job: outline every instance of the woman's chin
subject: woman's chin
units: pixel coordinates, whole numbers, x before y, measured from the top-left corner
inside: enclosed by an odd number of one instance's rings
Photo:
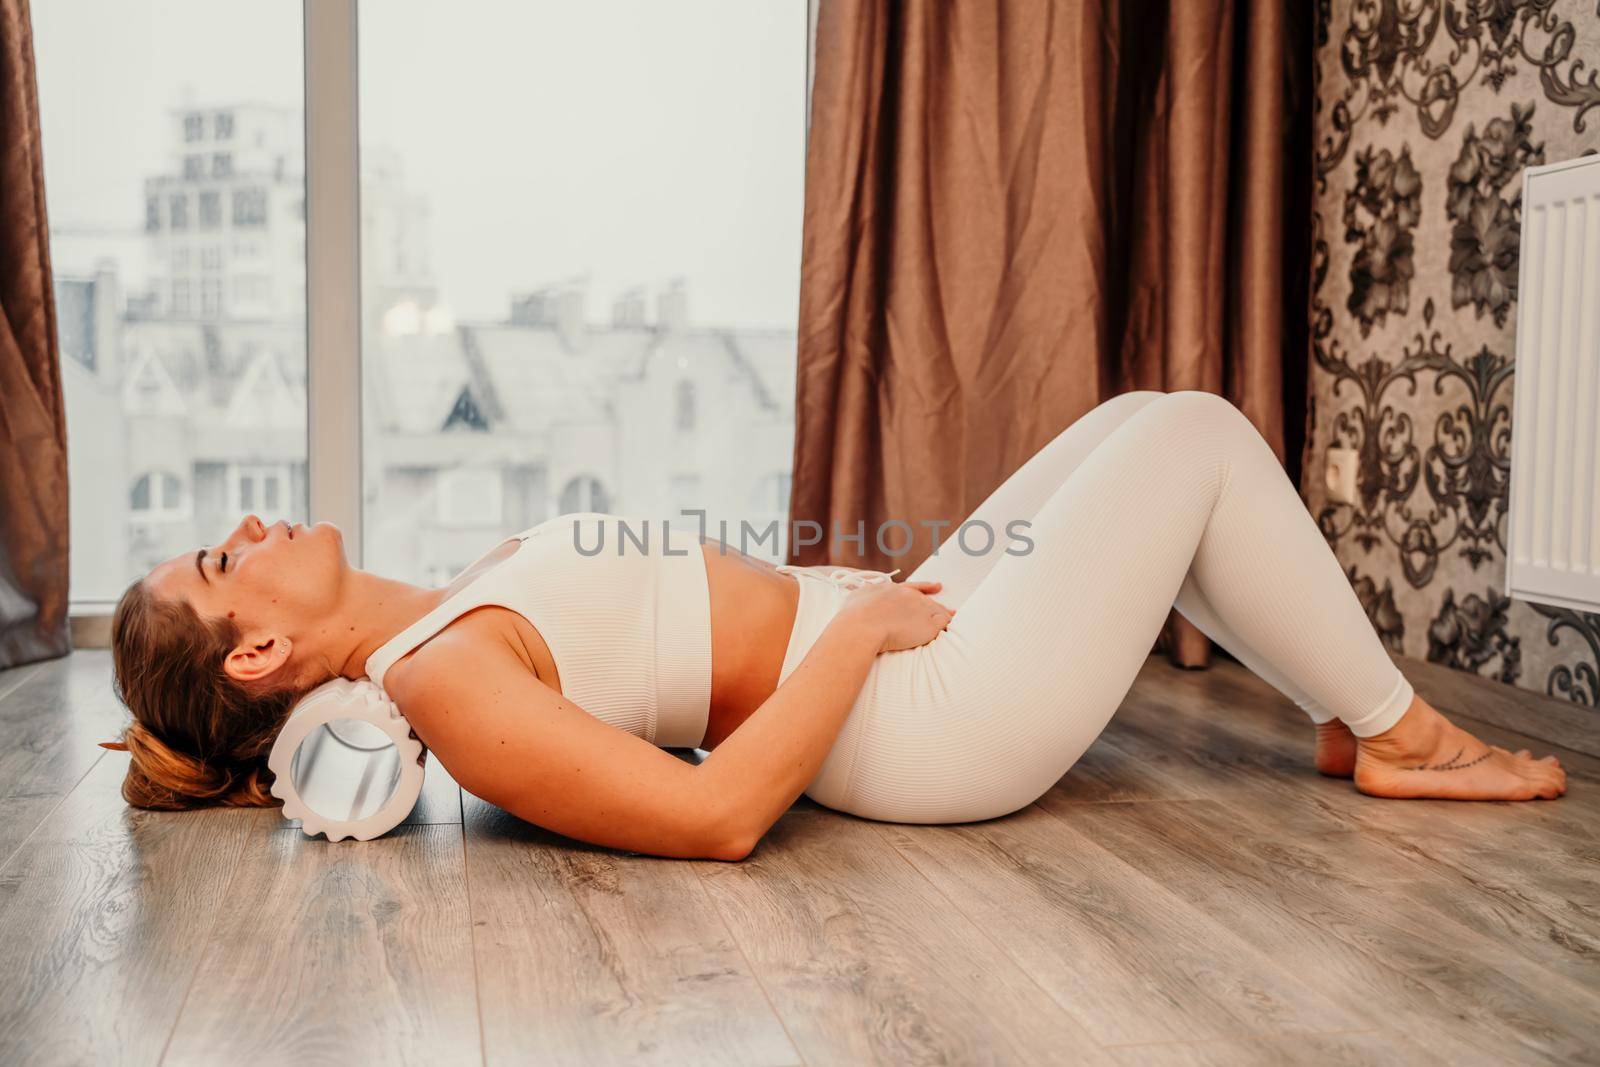
[[[296,539],[306,538],[309,543],[324,542],[327,549],[333,553],[341,570],[348,569],[349,564],[345,549],[342,530],[333,523],[324,521],[308,526],[300,526],[295,535]]]
[[[315,524],[314,530],[323,535],[329,537],[336,546],[341,559],[346,559],[343,533],[340,527],[333,523],[324,521]]]

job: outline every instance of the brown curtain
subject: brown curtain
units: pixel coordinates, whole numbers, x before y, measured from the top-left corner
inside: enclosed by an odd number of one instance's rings
[[[28,0],[0,0],[0,668],[67,653],[70,647],[68,628],[68,512],[65,420],[51,284],[35,71]]]
[[[850,534],[866,524],[865,553],[832,537],[793,552],[795,562],[910,569],[932,550],[923,519],[962,520],[1000,482],[1064,427],[1105,398],[1130,389],[1202,389],[1225,394],[1249,416],[1281,456],[1297,465],[1304,425],[1305,166],[1308,28],[1298,0],[1171,0],[1165,3],[1079,3],[1062,0],[820,0],[806,180],[793,516]],[[875,546],[872,531],[889,518],[909,521],[919,533],[913,552],[890,559]]]

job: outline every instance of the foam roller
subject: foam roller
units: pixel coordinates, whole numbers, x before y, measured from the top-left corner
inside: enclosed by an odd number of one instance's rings
[[[324,834],[330,842],[350,838],[363,841],[378,837],[403,821],[416,805],[423,785],[426,750],[392,700],[372,681],[339,678],[320,685],[296,703],[269,753],[268,766],[275,776],[270,792],[283,801],[282,814],[285,819],[300,819],[303,832],[309,836]]]

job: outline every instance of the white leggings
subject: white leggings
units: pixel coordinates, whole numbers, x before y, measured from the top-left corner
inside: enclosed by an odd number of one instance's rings
[[[1070,426],[1007,480],[969,517],[996,531],[995,545],[983,556],[968,555],[949,540],[910,576],[945,583],[937,598],[958,611],[950,628],[927,646],[879,656],[829,756],[805,793],[820,804],[868,818],[917,823],[959,822],[999,816],[1028,805],[1052,786],[1096,739],[1130,688],[1172,606],[1318,722],[1339,718],[1359,737],[1391,728],[1413,700],[1412,688],[1385,652],[1346,577],[1267,444],[1238,409],[1214,394],[1135,392],[1107,401]],[[780,680],[788,677],[861,577],[821,566],[784,568],[801,580],[800,606]],[[1007,524],[1026,519],[1031,551],[1007,539]]]

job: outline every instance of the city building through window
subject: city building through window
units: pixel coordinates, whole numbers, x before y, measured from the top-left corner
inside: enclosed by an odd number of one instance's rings
[[[268,522],[283,516],[291,474],[287,465],[240,465],[229,470],[233,510],[241,514],[255,513]]]
[[[182,484],[179,478],[169,471],[143,473],[134,483],[129,494],[129,507],[135,518],[146,520],[182,517],[183,499]]]
[[[451,526],[478,526],[497,527],[502,521],[502,478],[500,470],[484,467],[447,470],[440,473],[437,514],[439,522]]]
[[[563,514],[579,512],[610,512],[610,498],[602,484],[594,476],[584,475],[571,479],[563,489],[559,502],[559,511]]]
[[[696,424],[696,400],[694,383],[689,380],[682,380],[677,383],[676,398],[676,415],[675,420],[677,432],[686,434],[694,432]]]
[[[222,215],[220,193],[213,190],[200,192],[198,202],[198,221],[201,229],[218,229],[222,224]]]
[[[267,198],[265,190],[254,188],[234,190],[232,205],[232,221],[235,226],[261,226],[267,222]]]

